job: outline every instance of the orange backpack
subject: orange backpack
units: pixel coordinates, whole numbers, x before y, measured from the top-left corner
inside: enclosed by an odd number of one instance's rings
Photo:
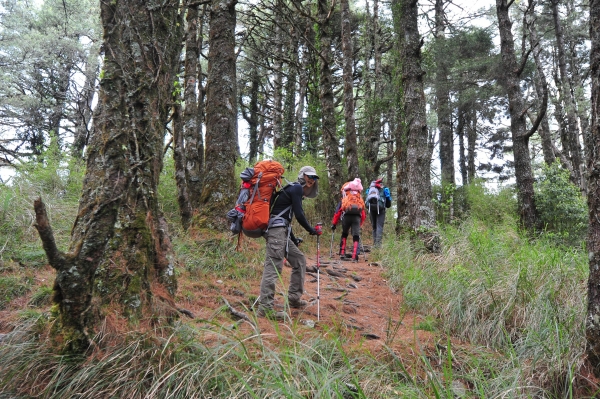
[[[249,182],[251,185],[248,199],[244,204],[245,212],[242,221],[242,232],[249,237],[254,238],[258,238],[262,236],[267,228],[270,216],[270,201],[273,194],[277,189],[281,187],[281,179],[284,172],[283,166],[278,162],[271,160],[265,160],[256,163],[254,166],[254,173]]]
[[[365,204],[362,198],[361,191],[355,190],[348,188],[348,183],[343,186],[341,191],[342,195],[341,208],[344,213],[350,215],[361,215],[363,210],[365,209]]]

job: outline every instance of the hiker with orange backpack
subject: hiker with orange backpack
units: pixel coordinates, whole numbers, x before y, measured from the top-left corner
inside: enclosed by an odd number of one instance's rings
[[[302,203],[303,198],[315,198],[318,193],[318,176],[315,169],[310,166],[303,166],[299,172],[297,182],[287,185],[272,198],[269,222],[265,235],[266,241],[266,256],[260,290],[259,305],[257,315],[278,320],[283,320],[287,314],[273,309],[276,282],[281,276],[284,258],[293,266],[288,291],[288,305],[292,308],[303,308],[307,305],[307,301],[301,299],[303,294],[306,268],[306,258],[296,244],[296,240],[291,231],[291,225],[292,217],[295,217],[299,224],[311,235],[322,235],[321,226],[312,227],[308,222],[304,214]]]
[[[344,184],[341,190],[342,194],[342,198],[338,203],[332,222],[332,231],[335,231],[337,223],[342,222],[342,234],[340,244],[340,250],[339,255],[343,260],[346,256],[346,250],[347,238],[351,230],[353,241],[352,260],[357,262],[358,260],[360,237],[360,229],[366,218],[365,208],[365,204],[362,198],[362,191],[363,189],[360,178],[357,178]]]

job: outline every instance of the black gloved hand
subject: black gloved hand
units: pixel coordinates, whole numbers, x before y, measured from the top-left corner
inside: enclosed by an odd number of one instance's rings
[[[336,225],[334,224],[331,225],[331,230],[334,231],[335,231],[336,227]]]
[[[298,245],[303,242],[303,239],[301,238],[296,238],[296,240],[294,242],[296,246],[300,246]]]

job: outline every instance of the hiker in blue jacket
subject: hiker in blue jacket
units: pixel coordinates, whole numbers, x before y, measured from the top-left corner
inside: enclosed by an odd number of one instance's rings
[[[291,230],[291,223],[293,215],[300,225],[311,235],[321,235],[322,231],[320,226],[312,227],[308,222],[304,214],[302,203],[303,198],[315,198],[318,193],[318,176],[315,169],[310,166],[305,166],[300,169],[297,182],[288,185],[273,197],[268,228],[265,235],[266,241],[266,256],[260,290],[260,295],[258,311],[259,316],[280,320],[284,320],[286,313],[273,310],[275,286],[281,275],[284,259],[287,259],[292,267],[292,271],[288,293],[288,305],[292,308],[303,308],[307,305],[307,301],[301,299],[303,294],[306,268],[306,259],[304,255],[298,248]]]
[[[371,182],[367,195],[366,203],[369,210],[370,219],[373,230],[373,243],[376,248],[380,247],[382,239],[384,226],[386,209],[391,207],[391,194],[388,187],[383,186],[382,179],[378,179]]]

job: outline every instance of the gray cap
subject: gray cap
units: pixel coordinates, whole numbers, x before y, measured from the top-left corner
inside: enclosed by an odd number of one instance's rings
[[[306,198],[315,198],[318,193],[318,180],[319,178],[316,171],[314,167],[310,166],[303,166],[300,170],[298,176],[298,180],[304,188],[304,194]],[[314,185],[310,188],[306,188],[305,183],[304,175],[310,176],[314,176],[316,177]]]

